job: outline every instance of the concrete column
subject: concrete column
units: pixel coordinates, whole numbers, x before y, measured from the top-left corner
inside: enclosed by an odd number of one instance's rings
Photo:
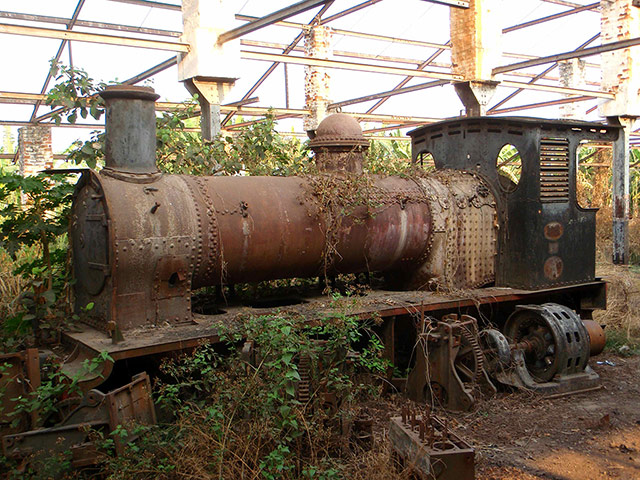
[[[303,117],[303,125],[306,132],[315,131],[320,123],[327,114],[327,108],[330,102],[329,98],[330,92],[330,76],[326,68],[309,66],[305,67],[305,106],[311,113]],[[332,40],[332,31],[329,27],[323,26],[315,26],[309,28],[305,33],[305,44],[306,56],[314,58],[325,59],[329,59],[332,55],[331,38]]]
[[[564,87],[583,89],[587,88],[585,73],[586,61],[577,58],[564,61],[558,62],[560,77],[560,84]],[[560,107],[560,118],[580,120],[584,120],[584,108],[579,101],[574,103],[562,104]],[[572,95],[565,95],[566,99]]]
[[[202,112],[201,129],[203,138],[210,140],[220,133],[220,104],[239,76],[240,68],[240,43],[237,39],[218,45],[218,36],[233,28],[235,19],[234,15],[237,8],[236,2],[229,0],[182,0],[183,32],[181,40],[190,46],[190,52],[178,54],[178,76],[190,93],[198,95]]]
[[[464,76],[464,81],[454,84],[457,93],[465,107],[467,116],[477,116],[485,114],[488,103],[492,97],[498,84],[497,79],[492,74],[492,69],[500,65],[502,50],[501,40],[502,32],[500,13],[501,0],[470,0],[470,7],[466,9],[450,8],[451,53],[453,73]]]
[[[34,175],[45,169],[53,167],[53,155],[51,143],[51,127],[45,126],[27,126],[18,129],[18,153],[19,171],[22,176]]]
[[[612,205],[613,209],[612,216],[613,240],[613,263],[625,265],[629,263],[629,238],[628,227],[630,211],[630,193],[629,189],[630,175],[630,157],[629,134],[632,130],[635,122],[635,117],[616,116],[607,118],[608,123],[622,125],[624,129],[623,138],[614,143],[612,162]]]
[[[636,48],[627,48],[601,54],[602,74],[602,88],[615,94],[615,99],[603,101],[599,106],[600,115],[607,118],[610,123],[624,125],[624,138],[614,145],[612,168],[613,198],[613,262],[617,264],[627,264],[629,260],[628,220],[630,211],[629,198],[629,136],[635,120],[640,114],[640,51]],[[601,39],[603,44],[634,38],[640,36],[640,8],[636,7],[637,0],[602,0],[600,4],[601,18]]]
[[[602,74],[602,89],[611,91],[617,97],[612,100],[605,100],[599,106],[600,115],[604,117],[623,116],[640,116],[640,52],[637,46],[601,54]],[[640,37],[640,8],[634,6],[635,0],[602,0],[600,4],[601,16],[601,40],[603,44]]]

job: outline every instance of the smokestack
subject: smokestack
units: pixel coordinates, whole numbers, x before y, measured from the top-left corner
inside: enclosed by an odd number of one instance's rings
[[[117,85],[108,87],[100,93],[106,104],[106,119],[105,168],[117,172],[139,174],[150,174],[159,172],[156,165],[156,129],[155,102],[159,97],[151,87],[140,87],[125,85]]]

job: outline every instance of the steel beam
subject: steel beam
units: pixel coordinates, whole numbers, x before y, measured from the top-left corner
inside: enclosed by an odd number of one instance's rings
[[[358,63],[303,57],[248,51],[243,50],[240,57],[245,59],[287,63],[348,70],[378,73],[416,77],[455,80],[462,80],[462,76],[454,74],[441,72],[417,70]]]
[[[281,62],[273,62],[262,75],[242,98],[244,100],[250,97],[270,75],[277,67]],[[299,33],[290,44],[283,50],[282,54],[288,54],[296,47],[303,37],[303,33]],[[328,9],[331,5],[324,5],[308,25],[309,26],[320,22],[321,17]],[[233,113],[229,113],[221,122],[221,126],[224,127],[229,122],[233,115]]]
[[[573,2],[572,2],[565,0],[540,0],[547,3],[551,3],[559,5],[571,7],[576,8],[580,7],[583,5]],[[596,11],[598,7],[595,7],[591,9],[595,11]]]
[[[425,61],[414,58],[395,57],[375,54],[369,54],[360,52],[337,50],[333,50],[333,56],[338,57],[354,58],[361,60],[369,60],[419,66]],[[255,40],[247,40],[245,39],[240,41],[242,46],[267,48],[281,50],[285,49],[288,46],[285,44]],[[504,75],[519,77],[532,78],[540,78],[552,81],[557,81],[560,79],[556,76],[547,76],[539,77],[538,75],[522,72],[508,72]],[[432,61],[430,65],[440,68],[450,69],[452,64]],[[292,51],[304,54],[305,50],[301,47],[295,47]],[[587,81],[587,85],[599,86],[599,82]],[[526,56],[529,58],[536,58],[538,57]],[[599,67],[601,66],[592,64],[590,65]],[[595,38],[599,37],[598,33]]]
[[[462,76],[448,73],[425,71],[356,63],[282,55],[258,52],[242,51],[241,57],[247,59],[297,64],[358,71],[415,77],[455,80],[461,80]],[[614,99],[614,94],[596,90],[591,90],[533,84],[513,81],[501,81],[501,86],[574,95],[583,95],[601,98]]]
[[[435,80],[437,81],[428,82],[408,87],[401,88],[397,88],[387,91],[347,100],[333,103],[328,106],[329,109],[336,109],[346,106],[389,97],[401,94],[413,92],[444,85],[448,85],[450,82],[446,80]]]
[[[347,9],[325,18],[320,18],[319,24],[322,25],[336,20],[344,17],[351,14],[374,5],[382,1],[383,0],[369,0],[362,3],[356,5]]]
[[[502,105],[508,101],[513,98],[524,90],[520,88],[513,92],[490,108],[487,112],[489,114]],[[557,62],[547,68],[542,72],[534,76],[528,83],[532,84],[533,83],[542,78],[545,78],[545,75],[557,67]],[[581,50],[585,48],[594,41],[601,35],[598,33],[585,42],[579,46],[576,50]]]
[[[511,81],[501,81],[500,86],[533,90],[571,95],[590,96],[596,98],[602,98],[613,99],[616,97],[613,93],[595,90],[580,89],[565,87],[560,87],[548,85],[534,84]]]
[[[333,29],[334,34],[376,40],[394,43],[404,44],[429,48],[445,48],[449,49],[450,47],[439,43],[408,39],[375,34],[338,29]],[[307,26],[305,24],[290,22],[278,22],[277,25],[297,29],[303,29]],[[239,20],[250,21],[258,18],[239,14],[234,17]],[[327,22],[321,22],[323,25]]]
[[[246,24],[219,35],[218,40],[218,44],[222,44],[250,33],[269,25],[307,11],[321,5],[328,3],[333,3],[333,0],[305,0],[252,21]]]
[[[640,38],[633,38],[625,40],[610,43],[595,47],[586,48],[579,51],[574,51],[557,54],[540,58],[494,68],[492,72],[495,75],[506,72],[556,62],[577,58],[582,58],[620,49],[640,45]]]
[[[13,159],[15,155],[15,153],[0,153],[0,159]],[[52,155],[54,160],[66,160],[68,157],[68,155],[62,154],[54,154]]]
[[[133,85],[153,76],[177,64],[177,57],[172,57],[150,68],[141,73],[134,76],[122,82],[124,84]]]
[[[493,109],[487,112],[488,115],[495,115],[530,109],[540,108],[559,105],[585,101],[594,100],[594,98],[590,96],[581,96],[579,97],[575,97],[555,100],[530,104],[522,105],[514,107],[505,108],[501,109]]]
[[[79,0],[69,21],[65,24],[65,28],[69,31],[74,27],[78,19],[81,10],[84,4],[85,0]],[[65,47],[69,43],[65,38],[61,43],[53,60],[56,64],[59,61]],[[42,95],[46,92],[50,81],[53,75],[53,71],[49,69],[41,90]],[[42,101],[37,101],[30,117],[30,121],[33,121],[36,116]]]
[[[42,101],[46,99],[46,95],[42,94],[19,92],[14,92],[0,91],[0,103],[15,103],[30,104],[34,104],[38,101]]]
[[[543,17],[506,28],[502,30],[503,34],[543,23],[575,14],[592,9],[598,7],[600,2],[595,3],[591,4],[580,7],[577,7],[567,11]]]
[[[92,33],[78,32],[56,29],[52,29],[36,27],[31,27],[0,23],[0,33],[66,40],[124,46],[181,52],[185,53],[189,51],[189,45],[179,42],[161,41]]]
[[[415,123],[397,124],[384,126],[379,128],[375,128],[363,130],[363,134],[368,134],[402,129],[407,128],[416,128],[420,126],[428,124],[434,122],[428,122],[426,123]],[[390,140],[411,140],[411,137],[378,137],[381,138],[386,138]]]
[[[418,40],[396,37],[339,29],[333,29],[334,34],[386,42],[400,44],[410,45],[428,48],[443,49],[451,49],[450,45]],[[503,56],[511,58],[516,58],[530,60],[541,58],[536,56],[518,53],[508,52],[504,52]],[[302,29],[307,28],[305,24],[290,22],[278,22],[277,25],[296,29]],[[234,17],[239,20],[250,21],[256,19],[256,17],[238,14]],[[587,63],[587,66],[594,68],[600,68],[600,65],[592,63]],[[321,24],[325,24],[324,20]]]
[[[162,36],[179,37],[182,32],[142,27],[137,27],[125,25],[83,20],[76,20],[74,25],[83,27],[110,30],[121,31],[145,34]],[[14,12],[0,11],[0,18],[5,18],[33,22],[68,25],[72,19],[58,17],[39,15],[16,13]]]
[[[439,4],[447,6],[459,8],[468,9],[470,5],[469,1],[463,0],[422,0],[432,3]]]
[[[148,0],[109,0],[114,2],[130,4],[148,7],[164,9],[176,11],[181,11],[181,5],[171,4]]]
[[[420,64],[416,69],[421,71],[432,63],[439,56],[446,50],[442,48],[435,52],[425,61]],[[372,113],[386,102],[390,97],[386,96],[378,101],[371,107],[367,111],[367,113]],[[412,76],[408,76],[400,82],[395,86],[393,90],[399,89],[403,87],[412,80]],[[446,43],[449,45],[450,41]]]

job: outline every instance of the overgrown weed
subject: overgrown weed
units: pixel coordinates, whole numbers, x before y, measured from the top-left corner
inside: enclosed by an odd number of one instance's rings
[[[338,314],[310,326],[304,318],[276,315],[244,318],[234,326],[219,325],[221,338],[231,353],[222,355],[217,345],[203,345],[193,353],[164,363],[161,377],[155,384],[156,404],[166,423],[150,429],[142,439],[128,447],[124,455],[109,458],[105,465],[106,474],[111,478],[254,478],[269,479],[398,478],[390,460],[390,454],[383,445],[374,453],[364,453],[352,441],[350,433],[354,420],[363,413],[359,407],[361,400],[379,397],[379,385],[370,378],[386,371],[389,363],[382,357],[382,344],[366,323],[346,315]],[[358,352],[352,351],[355,344],[365,346]],[[364,469],[370,473],[366,478],[361,475]]]

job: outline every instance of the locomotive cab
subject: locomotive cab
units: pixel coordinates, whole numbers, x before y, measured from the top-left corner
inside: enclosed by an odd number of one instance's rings
[[[585,283],[595,280],[595,253],[596,209],[580,207],[576,196],[577,150],[584,141],[621,142],[623,138],[621,127],[596,123],[515,117],[455,119],[422,127],[409,133],[412,139],[412,158],[415,163],[424,155],[430,153],[433,157],[437,169],[453,169],[474,172],[482,176],[491,187],[496,200],[499,229],[495,268],[495,286],[530,290]],[[521,175],[517,184],[499,173],[496,160],[504,145],[513,145],[521,157]]]

